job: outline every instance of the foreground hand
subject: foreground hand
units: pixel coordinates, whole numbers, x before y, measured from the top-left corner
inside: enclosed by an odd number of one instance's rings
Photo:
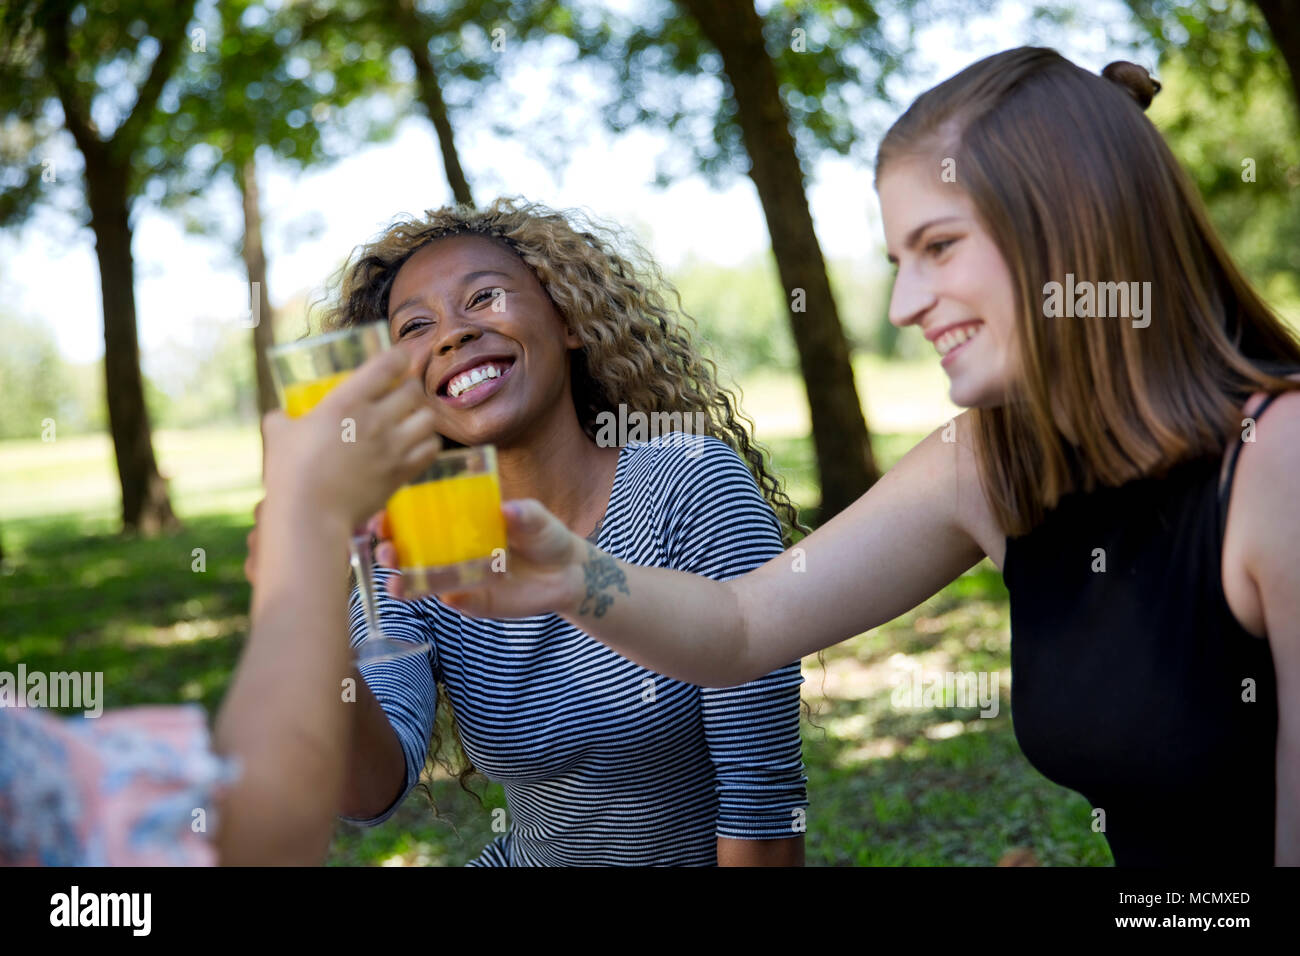
[[[437,595],[444,604],[467,615],[475,617],[516,618],[548,613],[570,614],[580,605],[585,594],[583,564],[588,560],[588,549],[600,555],[590,544],[571,531],[539,502],[532,499],[506,501],[502,507],[507,527],[506,571],[488,574],[482,586]],[[377,561],[391,567],[397,564],[392,542],[384,541],[376,552]],[[395,597],[404,598],[401,575],[394,575],[388,581],[388,589]]]
[[[412,360],[403,349],[392,349],[370,359],[322,399],[313,411],[294,421],[278,410],[264,417],[265,460],[264,473],[268,498],[292,499],[310,511],[340,517],[350,530],[377,511],[395,490],[430,464],[442,446],[435,429],[435,418],[419,381],[409,375]]]

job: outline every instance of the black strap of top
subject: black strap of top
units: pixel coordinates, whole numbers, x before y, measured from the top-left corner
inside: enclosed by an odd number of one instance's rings
[[[1238,458],[1245,442],[1238,440],[1230,451],[1227,467],[1227,475],[1219,492],[1219,536],[1222,541],[1226,526],[1228,507],[1230,500],[1231,490]],[[1281,393],[1272,393],[1267,395],[1251,416],[1257,424],[1260,418],[1268,407]]]

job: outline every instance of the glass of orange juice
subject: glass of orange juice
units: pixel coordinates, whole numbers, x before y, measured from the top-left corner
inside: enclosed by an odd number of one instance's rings
[[[369,358],[391,347],[387,324],[379,321],[307,338],[268,349],[268,357],[281,406],[290,417],[296,418],[307,414],[332,390]],[[359,660],[391,660],[428,653],[428,642],[417,643],[386,638],[380,629],[375,597],[373,558],[368,534],[353,535],[350,544],[350,562],[356,577],[366,623],[366,634],[356,649]]]
[[[391,347],[386,323],[375,322],[305,338],[268,349],[268,357],[282,407],[290,417],[300,417],[310,411],[329,392],[369,358]]]
[[[489,572],[505,570],[506,536],[494,446],[486,445],[444,451],[422,475],[397,491],[386,504],[388,524],[407,596],[419,596],[481,583]]]

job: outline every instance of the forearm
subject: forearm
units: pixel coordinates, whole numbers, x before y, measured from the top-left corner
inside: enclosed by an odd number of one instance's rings
[[[222,863],[319,863],[327,850],[342,789],[345,747],[350,730],[351,705],[343,701],[342,679],[352,671],[345,627],[347,598],[339,582],[340,556],[345,553],[348,529],[343,522],[295,510],[293,502],[267,501],[265,547],[259,558],[260,572],[254,591],[251,634],[216,722],[216,750],[237,759],[242,773],[223,802],[218,841]]]
[[[383,813],[400,795],[406,780],[406,760],[398,737],[376,697],[354,668],[351,674],[357,683],[356,701],[350,704],[352,719],[346,771],[340,807],[342,815],[360,820],[370,819]]]
[[[801,866],[805,864],[804,836],[770,840],[745,840],[717,837],[717,858],[719,866],[767,866],[778,867]]]
[[[520,617],[552,610],[630,660],[658,673],[704,686],[729,686],[755,679],[784,664],[879,625],[916,606],[979,561],[985,552],[967,527],[978,525],[979,506],[952,492],[958,484],[979,488],[975,470],[936,430],[853,505],[788,551],[743,576],[722,583],[676,570],[629,566],[576,537],[535,501],[506,502],[512,545],[524,551],[524,566],[463,594],[443,595],[445,602],[477,617]]]
[[[733,585],[688,573],[626,564],[584,542],[584,551],[570,564],[570,596],[563,617],[625,657],[660,674],[705,686],[729,686],[753,679],[772,669],[754,661],[748,638],[744,611]]]
[[[905,545],[882,540],[889,532],[888,498],[869,494],[840,516],[801,541],[798,548],[775,557],[750,573],[723,583],[685,572],[629,565],[584,542],[569,562],[565,597],[559,608],[562,616],[621,655],[653,671],[705,687],[732,686],[754,680],[787,663],[886,622],[917,605],[978,561],[983,552],[960,530],[947,525],[904,537]],[[886,476],[876,487],[886,489],[901,483]]]

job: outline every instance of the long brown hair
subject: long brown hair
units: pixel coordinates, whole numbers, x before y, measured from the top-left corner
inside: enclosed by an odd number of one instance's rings
[[[974,409],[975,452],[983,485],[1001,528],[1013,537],[1031,530],[1064,494],[1160,475],[1179,462],[1221,453],[1241,426],[1241,404],[1251,392],[1300,389],[1300,384],[1274,374],[1300,363],[1300,343],[1248,284],[1216,236],[1196,188],[1143,111],[1160,86],[1137,64],[1115,63],[1098,76],[1080,68],[1050,49],[1023,47],[984,58],[920,96],[890,129],[877,152],[876,179],[889,163],[905,158],[933,159],[936,179],[951,169],[1007,263],[1016,291],[1015,339],[1021,367],[1004,406]],[[1150,282],[1145,328],[1123,317],[1047,318],[1044,300],[1048,282],[1066,283],[1068,274],[1090,282]]]
[[[741,413],[737,396],[719,384],[716,364],[698,350],[692,332],[694,321],[682,308],[677,291],[666,281],[652,258],[624,232],[575,211],[561,212],[535,203],[503,198],[480,210],[461,205],[426,212],[423,217],[401,217],[372,242],[358,248],[339,274],[334,306],[325,314],[325,327],[336,328],[388,319],[389,296],[398,271],[415,252],[436,240],[459,235],[480,235],[502,243],[532,269],[557,310],[584,343],[571,360],[571,384],[576,413],[585,432],[595,441],[601,412],[616,413],[621,403],[629,412],[701,414],[706,433],[726,442],[740,455],[781,523],[783,542],[789,546],[794,535],[808,533],[777,475],[769,469],[766,450],[751,439],[752,422]],[[465,786],[475,771],[462,745],[445,688],[440,687],[431,756]],[[455,765],[443,751],[444,734],[456,742]]]

